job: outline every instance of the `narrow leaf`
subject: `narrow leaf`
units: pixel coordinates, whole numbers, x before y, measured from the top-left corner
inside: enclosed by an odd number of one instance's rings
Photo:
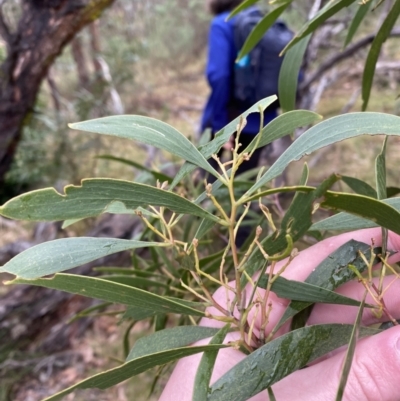
[[[276,398],[271,387],[268,387],[267,392],[268,390],[269,401],[276,401]]]
[[[93,271],[110,274],[123,275],[134,275],[138,272],[134,270],[134,269],[126,267],[116,267],[103,266],[99,267],[95,267],[94,266]],[[154,276],[157,277],[157,275],[151,272],[149,272],[143,271],[144,275]],[[158,277],[162,277],[160,274]]]
[[[194,236],[194,238],[200,240],[205,235],[215,226],[215,222],[214,222],[210,220],[203,219],[200,224]]]
[[[347,267],[351,263],[359,272],[363,272],[367,267],[364,261],[359,254],[361,251],[369,261],[371,253],[371,249],[369,245],[355,240],[351,240],[341,246],[320,263],[307,278],[304,282],[332,291],[341,285],[355,278],[355,273]],[[292,301],[287,308],[284,314],[273,331],[276,332],[286,322],[300,312],[312,305],[312,302]]]
[[[51,188],[32,191],[14,198],[9,201],[0,208],[0,214],[8,218],[35,221],[51,221],[92,217],[96,216],[104,212],[115,202],[123,203],[126,208],[134,209],[148,205],[165,207],[177,213],[190,214],[215,221],[219,219],[188,200],[176,194],[148,185],[113,179],[84,179],[81,186],[66,185],[64,195]]]
[[[76,384],[54,395],[44,399],[43,401],[57,401],[62,399],[62,398],[76,389],[83,389],[98,388],[102,390],[109,388],[130,378],[156,366],[158,366],[192,355],[202,352],[213,350],[226,347],[225,345],[206,345],[204,346],[188,347],[173,349],[149,355],[132,360],[117,367],[95,375]]]
[[[310,20],[309,20],[289,43],[284,50],[284,53],[297,43],[303,38],[313,32],[325,22],[329,18],[337,13],[342,9],[349,6],[357,0],[332,0],[327,2],[325,6]]]
[[[311,226],[310,230],[321,230],[348,231],[361,229],[366,228],[378,227],[378,224],[370,220],[353,215],[348,213],[342,212],[328,218],[320,221],[316,223]],[[398,211],[400,211],[400,198],[391,198],[389,199],[382,200],[382,202],[392,207]]]
[[[126,319],[137,321],[143,320],[156,315],[157,313],[156,311],[148,309],[142,309],[135,307],[128,307],[122,317],[123,320],[128,320]]]
[[[293,242],[298,240],[304,234],[308,231],[312,223],[312,214],[315,201],[325,194],[326,192],[340,177],[333,174],[332,176],[323,181],[319,186],[310,192],[306,193],[302,193],[298,192],[294,198],[282,221],[280,230],[271,234],[261,242],[262,245],[267,254],[271,256],[283,251],[288,246],[287,242],[286,235],[290,235]],[[265,263],[265,258],[258,249],[251,254],[245,265],[246,271],[250,277]],[[241,283],[244,286],[247,282],[244,276]]]
[[[360,306],[354,326],[351,334],[345,359],[341,374],[340,381],[335,401],[341,401],[343,398],[345,387],[346,386],[352,363],[358,338],[361,325],[361,321],[364,308],[364,304],[367,293],[367,291],[365,291],[363,300]]]
[[[147,289],[153,287],[169,288],[169,285],[157,280],[152,280],[141,277],[134,277],[126,275],[110,275],[108,276],[101,276],[102,279],[123,284],[126,285],[138,288]]]
[[[377,198],[377,194],[376,190],[367,183],[359,179],[353,177],[345,176],[341,176],[343,182],[345,182],[352,190],[358,194],[363,195],[374,198]]]
[[[106,256],[123,251],[139,248],[165,246],[163,243],[147,242],[109,238],[102,238],[80,237],[78,238],[64,238],[42,243],[27,249],[13,258],[2,267],[0,271],[9,273],[25,279],[34,279],[73,268]]]
[[[400,214],[396,209],[384,202],[371,198],[355,194],[349,194],[333,192],[328,192],[324,196],[324,200],[321,202],[321,206],[330,208],[335,210],[348,212],[361,217],[368,218],[380,226],[388,229],[400,234]]]
[[[399,187],[395,187],[389,186],[386,189],[387,193],[387,197],[389,198],[394,197],[394,196],[399,194],[400,193],[400,189]]]
[[[344,44],[344,48],[351,42],[361,23],[365,17],[369,10],[372,3],[372,1],[369,1],[365,3],[358,3],[358,8],[356,13],[352,21],[348,30],[346,38]]]
[[[185,304],[178,299],[173,299],[160,296],[143,290],[117,283],[112,282],[95,277],[90,277],[60,273],[50,278],[31,280],[21,279],[17,278],[7,284],[27,284],[64,291],[70,293],[77,294],[109,302],[113,302],[126,305],[135,306],[142,309],[146,309],[160,313],[178,313],[196,316],[204,316],[204,312],[185,305]],[[200,302],[198,307],[204,307]]]
[[[207,401],[245,401],[297,370],[305,366],[316,359],[349,342],[352,330],[352,325],[332,324],[311,326],[299,329],[286,334],[268,343],[255,351],[236,365],[212,385]],[[379,333],[379,329],[361,328],[360,333],[360,338]]]
[[[252,201],[263,197],[272,195],[276,194],[285,193],[295,192],[300,193],[309,193],[315,190],[316,189],[315,187],[298,185],[298,186],[281,187],[268,189],[264,191],[257,192],[257,193],[251,196],[241,199],[238,203],[238,204],[247,203],[248,201]]]
[[[375,174],[376,178],[377,196],[379,200],[387,198],[386,177],[386,156],[385,156],[388,137],[386,135],[383,145],[381,153],[377,157],[375,163]]]
[[[239,60],[250,52],[258,43],[261,39],[265,33],[274,23],[282,13],[286,9],[290,3],[289,1],[279,6],[269,13],[263,17],[257,25],[253,29],[250,33],[245,42],[236,60]]]
[[[104,302],[90,307],[83,310],[77,313],[70,319],[68,321],[69,324],[79,319],[84,317],[89,316],[94,312],[97,312],[102,310],[111,305],[113,304],[109,302]]]
[[[134,345],[126,359],[126,362],[149,355],[172,349],[184,347],[189,345],[197,341],[214,336],[220,331],[214,328],[195,326],[179,326],[181,327],[168,328],[140,338],[136,341]]]
[[[64,221],[61,228],[63,229],[63,230],[72,225],[82,220],[82,219],[78,218],[80,219],[68,219]]]
[[[303,186],[307,185],[309,174],[309,169],[307,163],[304,163],[302,174],[300,178],[299,186]]]
[[[308,35],[301,40],[285,53],[279,76],[278,87],[278,96],[281,108],[283,112],[287,112],[296,109],[296,97],[301,65],[302,65],[307,47],[312,35]]]
[[[365,111],[368,105],[374,75],[377,61],[383,44],[389,36],[400,14],[400,0],[395,0],[392,8],[388,13],[372,43],[365,63],[362,81],[362,100],[363,98],[362,110]]]
[[[123,158],[116,157],[111,155],[100,155],[95,158],[106,160],[113,161],[128,165],[133,167],[141,171],[143,171],[147,172],[153,176],[153,177],[161,182],[165,182],[166,180],[169,184],[170,183],[172,182],[172,178],[167,175],[150,169],[141,164],[134,162],[134,161]]]
[[[120,137],[135,140],[167,151],[204,169],[215,176],[216,172],[192,143],[181,133],[171,126],[158,120],[149,117],[130,115],[120,115],[118,116],[110,116],[87,121],[69,124],[69,128],[83,131]]]
[[[278,159],[270,168],[252,187],[245,195],[250,195],[255,192],[264,185],[282,173],[289,163],[300,159],[304,156],[333,143],[365,134],[374,135],[382,134],[400,136],[400,117],[381,113],[370,112],[366,113],[350,113],[331,118],[320,123],[311,128],[296,140]]]
[[[238,14],[242,11],[251,6],[257,3],[260,0],[246,0],[241,3],[232,11],[228,17],[228,20],[234,16]]]
[[[298,128],[303,127],[314,123],[322,119],[322,116],[314,112],[303,110],[297,110],[281,114],[266,125],[262,130],[259,139],[257,135],[254,139],[244,151],[244,152],[248,152],[253,149],[256,144],[258,149],[265,146],[280,138],[293,133]]]
[[[320,303],[337,304],[355,306],[360,306],[360,301],[352,299],[336,293],[325,288],[314,285],[307,282],[300,282],[286,279],[283,277],[276,277],[272,285],[271,289],[278,297],[298,301],[314,303]],[[268,282],[268,277],[264,276],[259,282],[258,286],[265,289]]]
[[[198,368],[196,373],[192,401],[202,401],[206,400],[209,392],[209,386],[211,378],[212,373],[219,350],[209,351],[204,353],[202,357]],[[228,324],[218,331],[211,340],[209,344],[222,344],[229,329],[230,325]]]
[[[277,100],[277,96],[273,95],[259,101],[247,110],[240,116],[235,119],[215,134],[214,139],[199,148],[199,150],[205,159],[209,159],[213,154],[217,154],[221,148],[236,131],[241,118],[247,118],[248,114],[262,112],[270,105]],[[189,162],[185,162],[175,177],[171,187],[175,187],[185,176],[194,170],[196,166]]]

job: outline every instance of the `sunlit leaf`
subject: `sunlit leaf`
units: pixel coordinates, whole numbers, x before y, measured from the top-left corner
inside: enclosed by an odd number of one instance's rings
[[[368,105],[373,80],[377,61],[383,44],[389,36],[400,14],[400,0],[395,0],[394,4],[381,25],[372,43],[365,63],[362,81],[362,111],[366,110]]]
[[[202,401],[207,400],[207,396],[209,392],[209,388],[211,377],[219,349],[214,351],[209,351],[204,353],[202,357],[196,373],[192,401]],[[214,335],[209,344],[222,344],[229,329],[231,325],[226,325]]]
[[[65,274],[60,273],[50,278],[31,280],[16,278],[8,284],[26,284],[55,289],[71,293],[102,300],[126,305],[135,306],[142,309],[146,309],[154,311],[158,313],[176,313],[187,314],[195,316],[204,316],[204,312],[185,305],[183,301],[160,296],[147,291],[125,285],[118,283],[112,282],[95,277]],[[199,302],[199,307],[204,307]]]
[[[149,117],[133,115],[118,115],[105,117],[87,121],[69,124],[70,128],[83,131],[120,137],[135,140],[167,151],[202,168],[214,175],[216,175],[215,171],[196,148],[184,135],[168,124]]]
[[[139,248],[165,246],[163,243],[107,238],[78,237],[80,238],[66,238],[45,242],[32,247],[18,254],[3,266],[0,271],[7,272],[26,279],[32,279],[67,270],[118,252]]]
[[[112,203],[119,202],[124,204],[126,208],[134,209],[148,205],[165,207],[177,213],[190,214],[215,221],[219,219],[188,200],[174,193],[151,186],[127,181],[111,179],[85,179],[80,186],[69,185],[65,187],[65,194],[60,194],[53,188],[42,189],[26,193],[12,199],[0,207],[0,214],[9,218],[33,221],[51,221],[92,217],[105,212]]]
[[[350,338],[353,326],[337,324],[310,326],[296,330],[279,337],[256,350],[232,368],[212,385],[207,401],[245,401],[297,370],[305,366],[316,359],[343,345],[347,344]],[[378,333],[379,330],[368,328],[360,328],[360,338]]]

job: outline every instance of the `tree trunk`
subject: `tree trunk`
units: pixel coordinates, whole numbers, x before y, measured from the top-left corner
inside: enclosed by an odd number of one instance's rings
[[[16,32],[11,33],[5,23],[0,8],[0,32],[7,45],[8,52],[6,60],[1,66],[0,77],[0,185],[4,180],[4,176],[10,166],[19,141],[21,137],[23,127],[33,110],[36,98],[43,80],[46,76],[49,68],[63,49],[83,27],[97,19],[105,8],[112,4],[116,0],[26,0],[23,4],[22,14]]]
[[[89,75],[82,43],[81,38],[77,36],[72,40],[71,47],[72,53],[77,69],[78,78],[79,86],[86,89],[88,88],[90,79],[89,80]]]

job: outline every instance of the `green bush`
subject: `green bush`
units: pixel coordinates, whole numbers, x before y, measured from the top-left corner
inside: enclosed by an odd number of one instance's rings
[[[247,149],[241,149],[238,134],[231,162],[219,163],[220,173],[208,162],[236,131],[240,134],[248,114],[261,112],[276,99],[275,95],[262,100],[218,132],[212,141],[197,147],[173,127],[151,118],[133,115],[109,117],[72,124],[72,129],[138,141],[170,153],[184,162],[178,173],[170,177],[159,171],[144,169],[147,174],[159,180],[156,185],[106,178],[83,180],[80,186],[67,186],[62,194],[50,188],[29,192],[12,199],[0,207],[0,214],[8,218],[35,221],[64,220],[64,226],[105,213],[136,215],[143,223],[143,232],[131,240],[107,238],[64,238],[38,245],[19,254],[0,270],[16,276],[9,284],[28,284],[70,292],[105,301],[99,308],[111,302],[124,305],[123,319],[132,320],[130,328],[138,321],[149,319],[155,332],[143,337],[131,347],[125,335],[126,362],[84,380],[46,399],[57,400],[76,389],[107,388],[153,367],[166,364],[189,355],[204,352],[195,381],[193,400],[228,400],[243,401],[267,388],[273,400],[271,386],[288,375],[337,348],[349,343],[336,400],[341,399],[351,363],[356,339],[373,335],[382,330],[359,325],[363,308],[369,307],[377,318],[385,312],[393,323],[382,296],[386,289],[373,287],[372,276],[382,279],[389,273],[397,280],[398,274],[387,262],[388,249],[384,239],[382,248],[351,240],[336,250],[320,263],[304,282],[284,279],[283,272],[297,255],[296,242],[305,237],[321,238],[325,231],[347,231],[369,227],[381,227],[383,238],[387,238],[388,229],[400,235],[400,199],[389,197],[399,189],[387,189],[385,161],[387,138],[400,135],[400,116],[369,112],[342,115],[317,123],[322,118],[315,113],[303,110],[293,111],[299,66],[310,34],[328,18],[355,2],[350,0],[327,2],[317,15],[305,24],[289,46],[280,81],[280,101],[285,112],[263,128]],[[295,186],[275,188],[274,181],[289,164],[324,147],[364,134],[386,136],[375,164],[376,188],[356,178],[332,174],[316,186],[308,185],[309,169],[305,163],[299,184]],[[313,123],[310,128],[287,149],[269,169],[254,172],[255,179],[236,175],[237,167],[251,157],[254,150]],[[316,302],[358,306],[359,312],[354,326],[334,323],[305,326],[308,311]],[[101,277],[89,277],[62,272],[113,253],[138,249],[148,249],[147,257],[133,253],[131,269],[107,268]],[[383,23],[367,57],[363,81],[363,110],[367,107],[377,55],[400,12],[400,2],[396,1]],[[271,331],[255,336],[247,317],[258,308],[263,328],[269,322],[271,293],[290,301],[282,317]],[[210,379],[218,350],[227,347],[240,349],[247,357],[210,386]],[[357,278],[376,302],[372,306],[333,292],[340,285]],[[294,194],[286,211],[275,214],[276,194]],[[214,183],[205,185],[193,179],[192,171],[200,168],[215,178]],[[270,24],[290,4],[291,0],[281,0],[266,18]],[[217,286],[231,295],[225,305],[218,304],[212,294]],[[197,326],[203,316],[226,324],[220,329]],[[357,8],[348,39],[357,31],[362,4]],[[242,51],[249,50],[259,39],[260,31],[255,30]],[[317,210],[339,212],[326,219],[315,221]],[[243,227],[248,226],[247,241],[239,247],[237,239]],[[291,320],[291,327],[285,335],[275,337],[277,330]],[[222,344],[229,330],[237,334],[238,341]],[[337,192],[333,186],[341,180],[352,192]],[[209,345],[190,346],[193,342],[212,336]],[[382,260],[382,268],[373,271],[373,264]],[[264,290],[262,300],[258,294],[259,289]],[[164,5],[155,12],[164,12]],[[254,1],[246,0],[244,6]]]
[[[213,363],[207,365],[205,379],[197,383],[196,392],[208,392],[208,400],[246,399],[328,352],[352,340],[353,326],[330,324],[304,327],[300,312],[317,302],[360,305],[358,301],[341,296],[333,292],[337,286],[357,277],[362,279],[366,287],[370,285],[362,275],[384,251],[352,240],[340,248],[318,267],[305,283],[285,280],[281,275],[284,269],[273,271],[276,262],[288,258],[287,266],[296,255],[295,242],[307,234],[322,230],[350,230],[378,225],[400,234],[399,198],[380,200],[386,194],[384,159],[384,149],[377,159],[377,190],[359,180],[333,174],[316,187],[307,185],[308,169],[305,165],[299,186],[274,188],[272,182],[291,162],[332,143],[367,133],[371,135],[382,134],[382,125],[387,136],[400,136],[399,117],[377,113],[354,113],[332,118],[317,124],[300,137],[266,172],[260,171],[254,181],[244,180],[235,174],[237,167],[251,156],[253,150],[291,133],[297,128],[314,123],[321,118],[315,113],[301,110],[284,113],[263,128],[248,149],[241,149],[237,140],[232,164],[221,164],[222,173],[218,173],[207,161],[227,140],[237,128],[242,129],[247,114],[262,111],[275,100],[274,96],[258,103],[218,133],[213,140],[197,149],[186,137],[167,124],[150,118],[138,116],[115,116],[73,124],[74,129],[136,140],[167,151],[186,161],[173,179],[153,172],[159,178],[166,178],[163,184],[152,185],[113,179],[85,179],[80,186],[67,186],[63,195],[51,188],[33,191],[10,200],[0,208],[0,214],[9,218],[36,221],[65,220],[67,224],[107,212],[135,214],[143,221],[144,229],[140,237],[130,240],[107,238],[65,238],[38,245],[23,252],[6,264],[1,271],[17,276],[10,284],[27,284],[56,289],[125,305],[126,309],[122,317],[136,322],[145,319],[153,320],[156,332],[140,339],[131,349],[126,345],[127,360],[124,364],[89,378],[47,399],[55,400],[78,388],[106,388],[155,366],[168,363],[185,356],[229,346],[238,347],[248,354],[249,363],[262,365],[267,372],[274,367],[266,362],[265,354],[279,352],[284,356],[288,340],[292,349],[301,344],[298,352],[291,352],[280,360],[281,370],[273,375],[265,374],[243,386],[243,371],[241,367],[234,368],[209,388],[209,376]],[[237,310],[240,316],[247,316],[260,302],[256,294],[257,287],[292,300],[284,316],[272,332],[253,343],[246,319],[237,317],[216,302],[211,294],[216,286],[223,286],[235,296],[229,310]],[[61,272],[113,253],[149,247],[149,258],[134,256],[132,269],[103,269],[103,277],[88,277]],[[193,201],[182,185],[185,177],[199,166],[218,180],[213,184],[207,184],[204,191]],[[282,219],[274,218],[270,210],[271,195],[288,192],[296,193]],[[239,249],[235,241],[242,224],[246,223],[245,215],[252,210],[260,225],[253,224],[249,240]],[[197,319],[205,316],[224,321],[226,325],[222,331],[196,326]],[[317,209],[337,210],[343,212],[315,224],[311,219]],[[294,318],[294,329],[284,336],[273,339],[273,334],[287,321]],[[212,229],[226,237],[227,242],[209,244],[206,237]],[[241,333],[239,342],[221,345],[228,329]],[[334,192],[332,186],[341,179],[356,193]],[[190,347],[191,342],[215,335],[211,345]],[[221,316],[212,316],[204,312],[209,305],[221,310]],[[360,337],[376,334],[378,329],[360,328]],[[268,308],[264,308],[263,320],[268,321]],[[255,276],[258,272],[264,273],[268,267],[271,274]],[[234,280],[233,287],[227,285],[225,278]],[[345,267],[338,272],[337,259]],[[377,301],[376,314],[384,306]],[[226,391],[221,393],[221,383],[226,383]],[[303,352],[306,343],[310,352]]]

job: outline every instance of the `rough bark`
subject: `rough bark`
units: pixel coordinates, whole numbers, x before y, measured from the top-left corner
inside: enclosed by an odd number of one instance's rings
[[[4,176],[10,166],[22,132],[23,127],[33,110],[36,98],[41,84],[54,60],[81,29],[98,18],[106,7],[112,4],[116,0],[42,0],[38,1],[30,0],[23,3],[22,15],[16,31],[11,33],[5,22],[0,8],[0,33],[7,44],[8,53],[5,61],[1,67],[0,76],[0,185],[4,180]]]

